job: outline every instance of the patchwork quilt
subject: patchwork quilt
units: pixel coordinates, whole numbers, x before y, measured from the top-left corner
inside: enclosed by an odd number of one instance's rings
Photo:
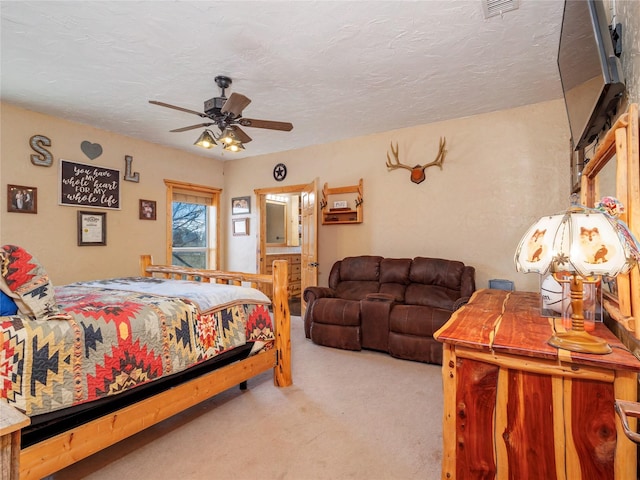
[[[254,343],[253,353],[273,347],[274,331],[267,297],[252,289],[205,283],[136,277],[106,281],[73,284],[55,288],[56,316],[36,317],[22,313],[0,317],[0,397],[30,416],[45,413],[116,394],[165,376],[179,372],[247,342]]]

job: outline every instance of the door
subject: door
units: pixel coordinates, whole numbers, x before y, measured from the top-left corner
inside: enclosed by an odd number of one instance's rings
[[[315,180],[307,185],[301,193],[302,213],[301,225],[302,231],[301,258],[301,291],[304,292],[305,288],[309,286],[316,286],[318,282],[318,266],[317,243],[317,206],[316,202],[317,190],[317,180]],[[306,303],[302,297],[301,312],[303,317],[306,310]]]

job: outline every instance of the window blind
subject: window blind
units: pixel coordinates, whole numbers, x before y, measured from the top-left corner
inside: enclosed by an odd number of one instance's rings
[[[178,202],[196,204],[211,206],[213,203],[213,194],[209,194],[204,192],[187,191],[174,188],[172,194],[172,198],[174,202]]]

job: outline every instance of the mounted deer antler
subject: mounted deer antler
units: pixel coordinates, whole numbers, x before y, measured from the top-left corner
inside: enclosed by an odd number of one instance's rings
[[[386,165],[390,171],[399,168],[403,168],[411,171],[411,182],[418,184],[425,180],[426,176],[425,173],[425,169],[432,166],[439,166],[442,170],[442,164],[447,151],[445,150],[446,142],[446,138],[441,137],[440,140],[439,150],[435,160],[424,165],[417,165],[413,167],[400,163],[399,158],[399,148],[397,142],[394,150],[393,143],[390,143],[391,151],[395,159],[395,162],[392,161],[387,151],[387,160]]]

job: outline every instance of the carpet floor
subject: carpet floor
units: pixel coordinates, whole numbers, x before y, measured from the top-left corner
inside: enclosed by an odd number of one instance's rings
[[[439,478],[442,453],[442,390],[441,367],[396,359],[385,354],[371,351],[354,352],[319,346],[305,338],[301,318],[292,316],[292,366],[293,386],[284,388],[273,387],[271,372],[267,372],[249,381],[249,390],[231,389],[59,472],[48,478],[58,480],[101,479],[263,479],[298,480],[331,479],[409,479],[435,480]]]

